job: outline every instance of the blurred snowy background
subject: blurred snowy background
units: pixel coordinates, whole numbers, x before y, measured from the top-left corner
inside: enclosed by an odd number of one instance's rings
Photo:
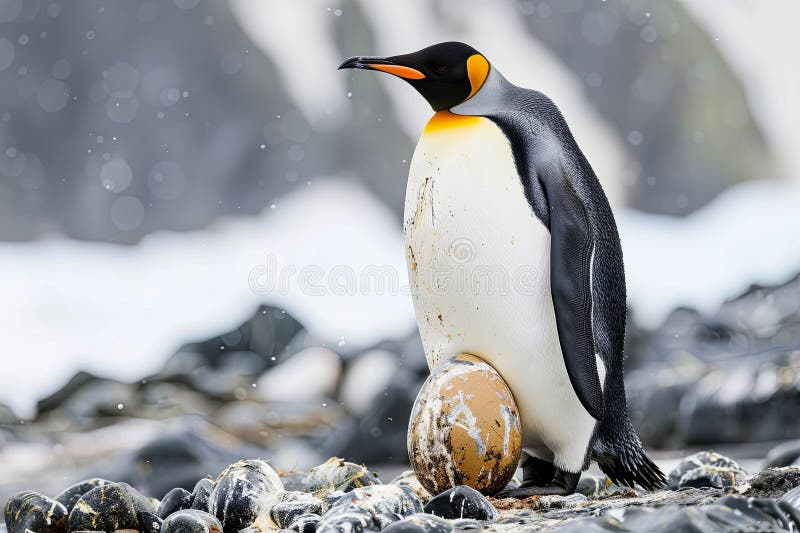
[[[431,110],[401,80],[335,70],[350,55],[405,53],[442,40],[467,41],[481,51],[513,82],[548,93],[560,106],[615,207],[625,253],[631,316],[628,355],[628,384],[634,420],[648,446],[664,450],[749,444],[739,455],[759,460],[775,443],[800,437],[800,160],[800,70],[797,66],[799,4],[794,0],[537,0],[289,1],[249,0],[0,0],[0,442],[0,497],[21,487],[45,489],[91,473],[133,482],[152,492],[193,481],[241,456],[268,455],[279,469],[306,468],[333,453],[372,463],[403,463],[407,415],[426,371],[408,294],[400,224],[406,176],[413,145]],[[376,268],[390,277],[387,287],[341,285],[340,273],[360,276]],[[321,275],[312,287],[296,273],[306,267]],[[292,272],[285,284],[272,284],[274,272]]]

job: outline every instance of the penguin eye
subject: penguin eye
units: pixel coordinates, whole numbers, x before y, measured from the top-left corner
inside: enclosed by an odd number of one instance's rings
[[[442,74],[442,73],[446,73],[449,69],[450,68],[446,65],[442,65],[435,68],[436,72]]]

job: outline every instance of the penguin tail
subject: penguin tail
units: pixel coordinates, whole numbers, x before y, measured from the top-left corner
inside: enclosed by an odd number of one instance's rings
[[[660,469],[647,455],[643,449],[639,438],[631,428],[628,438],[611,444],[605,443],[600,440],[596,444],[593,457],[603,472],[616,484],[632,487],[636,484],[649,491],[661,489],[666,485],[666,477]]]

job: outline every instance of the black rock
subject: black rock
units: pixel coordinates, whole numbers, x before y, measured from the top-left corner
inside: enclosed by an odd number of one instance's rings
[[[277,495],[269,510],[270,519],[281,528],[287,528],[291,526],[299,516],[310,514],[321,515],[328,506],[323,501],[305,492],[293,491],[284,491]]]
[[[91,478],[79,482],[72,485],[63,491],[54,498],[57,501],[63,504],[67,508],[67,513],[71,512],[73,507],[80,497],[96,487],[111,483],[110,481],[99,478]]]
[[[40,420],[55,420],[75,422],[78,427],[92,427],[98,418],[124,416],[136,410],[138,401],[136,397],[136,386],[111,379],[98,377],[84,372],[79,372],[68,381],[60,390],[40,402],[46,409],[38,414]],[[55,406],[53,404],[54,398],[63,400]],[[124,404],[126,410],[121,410],[117,407],[120,403]]]
[[[162,526],[161,533],[218,533],[222,532],[222,526],[217,518],[209,513],[194,509],[185,509],[174,512],[164,519]]]
[[[161,533],[162,527],[163,519],[154,513],[146,512],[139,512],[138,517],[140,525],[139,528],[140,533]]]
[[[771,449],[767,454],[764,467],[766,468],[790,466],[800,466],[800,440],[792,440],[781,444]]]
[[[689,487],[715,487],[719,488],[734,485],[738,480],[743,479],[746,473],[736,462],[725,456],[712,451],[702,451],[687,457],[668,474],[668,488],[674,490],[684,486]],[[690,471],[704,467],[713,467],[710,469],[706,468],[686,476]],[[687,484],[682,485],[683,478]]]
[[[800,486],[793,489],[782,496],[780,499],[781,502],[784,502],[790,505],[796,510],[800,513]]]
[[[383,530],[391,524],[404,518],[404,516],[396,513],[390,512],[385,512],[374,515],[373,520],[375,527],[379,530]]]
[[[357,488],[341,497],[323,516],[318,528],[318,533],[371,529],[381,530],[390,523],[403,518],[423,511],[421,502],[412,489],[406,486],[388,485],[374,485],[367,487]]]
[[[69,515],[69,531],[82,530],[107,531],[114,531],[118,529],[131,529],[138,530],[140,526],[140,515],[143,522],[150,522],[157,511],[152,502],[125,483],[111,483],[94,488],[82,496],[76,503]]]
[[[126,483],[117,483],[120,485],[126,490],[129,500],[133,506],[137,513],[148,513],[157,516],[157,505],[158,501],[153,498],[146,497],[141,493],[130,485]]]
[[[353,506],[352,508],[321,517],[321,519],[316,525],[316,533],[338,533],[351,532],[358,533],[364,531],[379,531],[380,527],[376,523],[372,514],[367,510]]]
[[[356,488],[377,485],[381,483],[376,475],[363,466],[348,462],[336,457],[332,457],[322,465],[312,468],[304,480],[305,490],[309,492],[315,492],[323,490],[348,492]]]
[[[210,511],[222,524],[225,532],[234,532],[250,526],[266,509],[270,503],[270,496],[283,490],[283,486],[276,472],[265,461],[258,459],[238,461],[225,469],[219,476],[210,497]]]
[[[68,512],[63,504],[37,492],[29,491],[23,491],[12,496],[8,501],[5,507],[5,523],[9,533],[23,533],[27,530],[44,533],[66,533]]]
[[[498,512],[485,496],[471,487],[459,485],[432,498],[424,507],[425,513],[432,514],[446,519],[471,518],[479,520],[493,520],[498,516]]]
[[[250,352],[259,356],[264,366],[252,369],[252,373],[261,373],[272,361],[271,357],[277,357],[284,351],[296,335],[303,327],[296,319],[282,309],[270,306],[260,306],[251,317],[238,327],[229,332],[201,341],[187,345],[179,351],[201,354],[204,359],[204,363],[209,365],[213,368],[229,365],[228,354],[238,352]],[[168,361],[166,370],[172,370]],[[236,363],[232,366],[240,367],[240,363]],[[190,373],[192,368],[185,368]]]
[[[93,374],[83,371],[79,371],[68,380],[60,389],[48,396],[38,401],[36,409],[39,416],[62,407],[70,398],[85,386],[98,380],[99,378]]]
[[[162,498],[156,514],[163,519],[177,511],[190,508],[192,500],[192,494],[186,490],[178,487],[171,490]]]
[[[314,514],[304,514],[297,517],[291,525],[289,529],[299,533],[315,533],[321,520],[321,516]]]
[[[748,496],[773,498],[782,496],[791,490],[800,485],[800,467],[784,467],[782,468],[771,468],[765,469],[753,476],[749,481],[750,488],[745,494]]]
[[[387,533],[451,533],[453,530],[453,526],[445,520],[436,516],[430,514],[420,513],[395,522],[386,527],[383,531]]]
[[[203,478],[196,483],[192,493],[190,506],[191,508],[207,512],[209,511],[210,496],[214,487],[214,482],[208,478]]]

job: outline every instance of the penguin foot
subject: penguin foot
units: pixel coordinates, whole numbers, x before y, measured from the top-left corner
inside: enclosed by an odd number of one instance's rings
[[[544,486],[549,484],[554,478],[556,474],[556,468],[554,463],[529,455],[521,462],[521,466],[523,473],[523,478],[521,486]]]
[[[521,499],[536,495],[559,495],[563,496],[570,495],[574,493],[580,478],[580,472],[576,473],[571,473],[556,469],[555,474],[550,483],[539,485],[525,481],[517,488],[510,491],[504,496],[508,497]]]

